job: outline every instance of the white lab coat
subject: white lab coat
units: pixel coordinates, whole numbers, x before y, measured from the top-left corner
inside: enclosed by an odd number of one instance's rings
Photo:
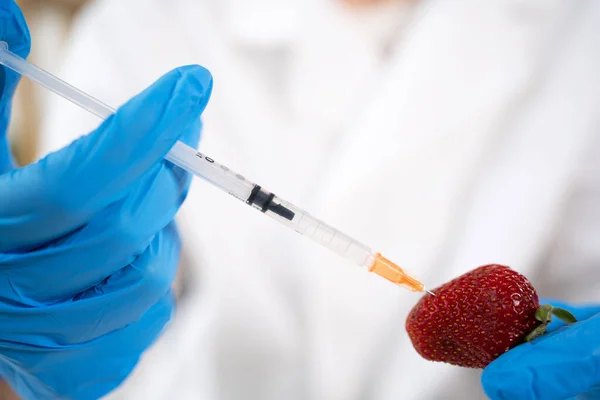
[[[598,172],[600,117],[600,3],[596,0],[435,0],[419,2],[382,59],[380,50],[332,0],[277,0],[105,0],[89,6],[77,20],[61,74],[66,80],[111,104],[118,105],[173,67],[194,62],[210,68],[215,78],[213,97],[207,110],[201,148],[207,154],[387,255],[431,286],[485,263],[505,263],[528,275],[543,295],[560,295],[571,300],[592,300],[600,290],[600,229]],[[419,297],[350,265],[203,182],[196,181],[178,218],[192,272],[186,279],[187,293],[173,322],[122,388],[109,397],[117,399],[476,399],[483,396],[475,372],[424,361],[413,350],[404,329],[404,317]],[[98,120],[57,99],[50,105],[45,123],[46,149],[57,148],[96,125]]]

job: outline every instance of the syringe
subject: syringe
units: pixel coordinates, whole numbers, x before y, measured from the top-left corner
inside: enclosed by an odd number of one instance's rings
[[[339,231],[310,215],[301,209],[280,198],[213,159],[178,141],[165,157],[165,159],[216,186],[264,213],[284,225],[309,238],[350,261],[369,270],[394,283],[405,287],[412,291],[419,292],[426,291],[425,286],[420,282],[407,274],[398,266],[364,244]],[[0,64],[5,66],[39,84],[101,118],[105,119],[116,112],[116,110],[65,82],[9,51],[8,46],[5,42],[0,42]]]

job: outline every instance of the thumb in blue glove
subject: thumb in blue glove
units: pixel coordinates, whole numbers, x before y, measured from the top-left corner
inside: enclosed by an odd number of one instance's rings
[[[548,329],[548,334],[519,346],[504,354],[489,365],[483,372],[482,383],[486,395],[493,400],[561,400],[574,398],[579,399],[600,399],[600,306],[574,306],[561,304],[556,301],[546,301],[545,304],[552,304],[570,311],[579,322],[567,325],[557,320],[552,322]]]

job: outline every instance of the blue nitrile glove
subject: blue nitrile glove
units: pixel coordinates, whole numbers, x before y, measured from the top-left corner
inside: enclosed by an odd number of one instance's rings
[[[520,345],[506,353],[490,364],[483,372],[482,382],[485,393],[491,400],[531,400],[600,399],[600,305],[592,306],[579,306],[567,305],[553,300],[542,302],[566,309],[572,312],[579,322],[567,326],[555,317],[546,334],[531,342]]]
[[[191,180],[189,174],[162,159],[178,138],[194,147],[199,139],[200,117],[210,95],[212,79],[208,71],[198,66],[187,66],[170,72],[121,108],[95,131],[32,165],[19,169],[11,168],[6,140],[9,104],[17,79],[16,75],[1,68],[1,103],[0,204],[0,374],[23,399],[96,399],[117,387],[133,369],[141,355],[156,339],[172,314],[173,298],[170,289],[178,261],[180,244],[173,218],[185,197]],[[28,36],[22,15],[12,2],[2,1],[0,5],[0,38],[22,55],[26,54]]]

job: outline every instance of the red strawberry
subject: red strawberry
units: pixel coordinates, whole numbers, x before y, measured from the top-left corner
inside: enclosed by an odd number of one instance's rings
[[[406,323],[406,329],[417,352],[426,359],[471,368],[484,368],[491,362],[505,352],[527,340],[531,340],[544,333],[552,314],[568,322],[574,322],[575,318],[566,311],[548,305],[540,306],[537,293],[527,278],[506,266],[498,265],[486,265],[469,272],[433,290],[434,296],[427,294],[417,303],[408,316]]]

